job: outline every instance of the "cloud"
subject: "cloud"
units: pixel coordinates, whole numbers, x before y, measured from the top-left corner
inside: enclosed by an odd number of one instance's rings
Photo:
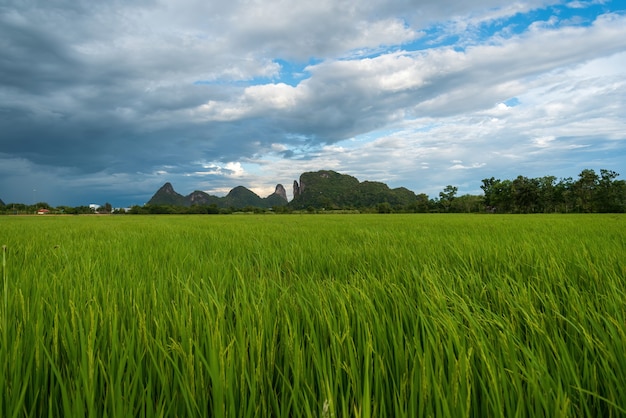
[[[4,200],[31,200],[29,189],[50,190],[49,201],[80,203],[91,193],[109,201],[124,193],[132,203],[147,197],[165,181],[181,182],[180,190],[225,190],[241,183],[266,191],[278,182],[288,183],[303,171],[328,168],[423,191],[459,180],[476,190],[461,172],[478,172],[471,176],[514,170],[548,171],[554,161],[562,172],[590,161],[623,168],[615,156],[624,152],[624,129],[626,16],[611,3],[538,1],[509,2],[489,0],[475,2],[441,1],[406,2],[321,0],[315,2],[255,1],[209,2],[194,0],[152,2],[147,0],[100,2],[50,0],[42,4],[8,0],[0,8],[0,152],[2,156],[0,197]],[[48,186],[30,186],[45,179]],[[457,165],[473,170],[450,170]]]
[[[213,101],[204,106],[217,119],[235,120],[264,116],[288,130],[326,142],[333,142],[351,137],[404,118],[426,114],[442,116],[456,114],[479,108],[488,109],[492,104],[512,97],[532,85],[537,75],[620,51],[624,46],[626,35],[626,20],[615,16],[601,17],[592,27],[557,30],[538,30],[509,40],[504,44],[471,47],[464,51],[457,51],[448,47],[422,52],[401,51],[363,59],[328,61],[307,67],[312,76],[295,87],[280,83],[248,87],[233,101],[221,103]],[[535,45],[546,45],[545,51],[557,51],[544,54],[535,52]],[[285,110],[278,115],[274,115],[277,109]]]

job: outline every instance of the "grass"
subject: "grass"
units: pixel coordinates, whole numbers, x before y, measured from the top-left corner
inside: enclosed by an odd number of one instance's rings
[[[3,295],[0,394],[0,417],[254,416],[302,417],[465,416],[625,416],[626,408],[626,217],[613,215],[472,216],[468,215],[330,215],[238,216],[0,217],[0,243],[7,245],[3,255]]]

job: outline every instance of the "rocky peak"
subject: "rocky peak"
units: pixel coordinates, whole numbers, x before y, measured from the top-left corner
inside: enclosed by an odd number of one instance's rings
[[[297,180],[294,180],[293,185],[293,197],[295,198],[299,196],[301,192],[300,189],[300,187]]]
[[[155,193],[148,203],[148,204],[163,205],[168,205],[189,206],[184,196],[177,193],[174,189],[171,183],[167,182]]]
[[[215,197],[207,194],[206,192],[196,190],[186,197],[187,201],[192,205],[208,205],[214,203]]]
[[[171,183],[170,182],[166,182],[158,191],[157,193],[169,194],[172,195],[177,194],[174,189]]]
[[[287,201],[287,196],[286,191],[282,184],[277,184],[275,190],[274,194],[275,194],[281,197],[285,200]]]

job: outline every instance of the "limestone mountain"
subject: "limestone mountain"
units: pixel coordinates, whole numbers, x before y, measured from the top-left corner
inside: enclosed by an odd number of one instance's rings
[[[284,187],[282,184],[277,184],[275,191],[272,195],[276,195],[286,201],[287,200],[288,200],[285,188]]]
[[[206,192],[196,190],[188,195],[184,196],[176,192],[170,182],[163,185],[152,197],[148,202],[148,205],[177,206],[189,207],[194,205],[203,206],[207,206],[214,205],[220,208],[234,208],[238,209],[249,207],[269,208],[275,206],[285,206],[288,202],[282,185],[277,185],[274,193],[265,198],[261,198],[257,194],[242,186],[238,186],[233,189],[224,197],[219,197],[207,194]]]
[[[294,181],[293,199],[289,205],[296,209],[303,209],[309,207],[322,208],[345,207],[354,205],[357,195],[357,190],[359,186],[359,180],[352,176],[328,170],[313,172],[306,172],[301,174],[299,183]]]
[[[262,198],[255,193],[248,189],[242,186],[238,186],[233,189],[223,198],[223,202],[226,207],[230,207],[241,208],[248,206],[257,207],[267,207],[264,203]]]
[[[167,182],[158,190],[148,202],[149,205],[158,205],[181,206],[190,206],[186,197],[176,192],[175,191],[171,183]]]
[[[186,197],[190,207],[194,205],[203,206],[209,206],[213,204],[220,206],[221,198],[216,196],[210,195],[205,192],[196,190]]]
[[[275,189],[274,193],[265,198],[266,201],[269,207],[278,206],[282,206],[286,205],[288,201],[286,191],[282,184],[278,184]]]
[[[380,182],[366,181],[360,182],[356,177],[327,170],[303,173],[300,177],[300,181],[294,181],[294,198],[288,205],[295,209],[304,209],[309,207],[333,209],[340,208],[362,208],[373,207],[382,203],[387,203],[392,206],[407,206],[417,201],[418,197],[411,191],[403,187],[394,189],[389,188],[386,184]]]
[[[415,193],[403,187],[392,189],[382,182],[366,181],[361,182],[355,177],[329,170],[323,170],[314,172],[305,172],[293,184],[293,200],[288,202],[286,191],[282,184],[277,184],[274,193],[263,199],[252,191],[243,186],[234,187],[225,197],[212,196],[202,191],[195,191],[186,196],[177,193],[170,183],[165,183],[148,202],[149,205],[178,206],[215,206],[219,208],[229,208],[240,209],[248,207],[263,208],[286,206],[298,210],[311,208],[320,209],[349,209],[375,208],[383,203],[389,207],[401,207],[406,208],[416,204],[420,199]]]

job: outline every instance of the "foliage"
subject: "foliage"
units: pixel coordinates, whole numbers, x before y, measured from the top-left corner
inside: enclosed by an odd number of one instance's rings
[[[302,174],[299,185],[295,181],[294,198],[289,204],[281,194],[274,193],[264,199],[242,186],[234,187],[226,197],[211,196],[201,191],[196,191],[185,197],[175,192],[170,183],[166,183],[143,207],[135,206],[127,211],[114,210],[113,213],[148,214],[221,214],[237,212],[276,213],[339,211],[343,213],[355,211],[363,213],[419,213],[436,212],[469,213],[487,212],[496,213],[591,213],[626,213],[626,181],[616,179],[620,175],[612,170],[600,169],[600,176],[590,169],[584,169],[579,175],[578,179],[564,178],[558,180],[553,176],[530,178],[521,175],[512,180],[491,178],[482,179],[483,196],[466,194],[457,197],[458,187],[451,185],[446,186],[437,198],[430,199],[425,193],[417,194],[403,187],[392,189],[382,182],[365,181],[360,182],[354,177],[327,170]],[[74,208],[63,206],[53,209],[45,201],[33,205],[12,203],[0,207],[0,214],[32,214],[41,208],[50,209],[52,213],[76,214],[93,213],[88,207],[82,206]],[[111,203],[106,203],[97,212],[102,213],[112,213]]]
[[[2,219],[1,244],[5,245],[3,304],[0,320],[0,417],[76,416],[239,416],[272,417],[389,416],[490,416],[613,417],[626,415],[626,319],[624,309],[626,277],[623,215],[571,216],[366,215],[262,216],[219,217],[115,217],[13,217]]]
[[[439,201],[445,213],[449,211],[453,201],[454,201],[458,188],[451,185],[447,185],[443,191],[439,193]]]
[[[620,175],[614,171],[602,169],[599,177],[592,169],[584,169],[579,175],[578,179],[574,181],[570,178],[561,179],[557,184],[555,176],[547,176],[539,178],[528,178],[520,175],[514,181],[491,178],[482,180],[485,205],[491,210],[505,213],[510,212],[518,213],[549,212],[577,212],[581,213],[598,212],[626,212],[626,182],[615,179]]]
[[[357,200],[357,190],[359,186],[359,181],[355,177],[328,170],[303,173],[300,178],[299,192],[294,192],[294,198],[288,205],[295,209],[304,209],[310,207],[316,209],[339,209],[348,207],[354,205]]]
[[[362,210],[373,209],[378,212],[381,207],[385,207],[385,213],[410,211],[409,206],[417,204],[419,199],[413,192],[403,187],[391,189],[385,184],[380,182],[368,181],[359,182],[355,177],[328,170],[303,173],[300,178],[300,192],[295,194],[289,206],[294,209],[304,209],[308,208],[332,210],[343,209],[358,209]]]
[[[242,186],[238,186],[230,191],[223,199],[221,206],[226,207],[242,208],[249,207],[256,207],[260,208],[265,207],[272,207],[256,194],[250,190]],[[287,202],[284,202],[285,205]]]

